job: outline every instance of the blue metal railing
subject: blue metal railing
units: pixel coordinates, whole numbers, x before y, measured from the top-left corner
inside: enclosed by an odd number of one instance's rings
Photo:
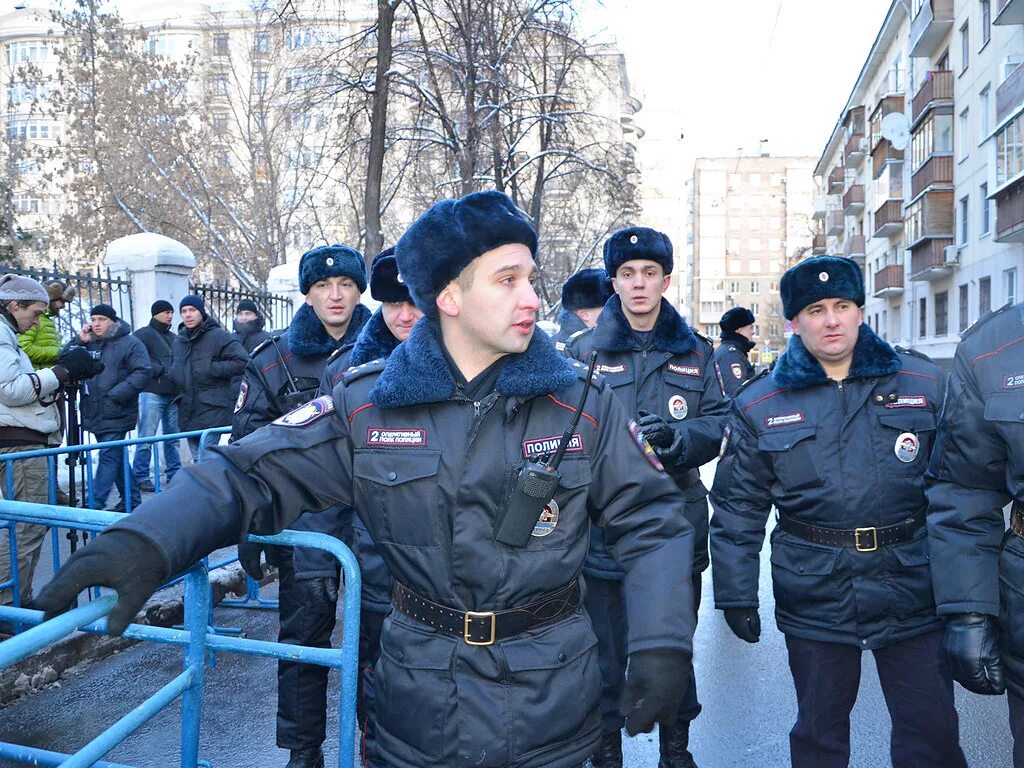
[[[90,742],[72,756],[0,741],[0,757],[63,768],[131,768],[116,763],[96,762],[178,697],[182,697],[182,768],[208,765],[198,759],[202,691],[207,652],[224,651],[315,664],[339,669],[340,684],[338,751],[338,768],[353,768],[355,749],[355,704],[357,680],[359,619],[361,579],[355,557],[347,547],[329,535],[304,532],[287,531],[267,537],[250,536],[250,540],[264,543],[321,548],[330,552],[339,560],[344,575],[343,630],[341,647],[323,649],[213,634],[207,624],[211,602],[207,571],[202,563],[193,566],[185,576],[185,628],[181,630],[131,624],[123,635],[128,638],[185,646],[185,671]],[[41,612],[15,607],[0,607],[0,620],[16,621],[34,627],[0,644],[0,668],[13,664],[77,630],[106,634],[106,617],[115,604],[115,595],[108,594],[43,623]],[[0,519],[99,530],[121,518],[117,513],[0,500]]]

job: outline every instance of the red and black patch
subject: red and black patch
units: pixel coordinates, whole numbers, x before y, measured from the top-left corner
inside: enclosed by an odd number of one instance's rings
[[[426,445],[426,430],[414,428],[397,428],[369,427],[367,431],[366,445],[384,447],[421,447]]]
[[[554,454],[561,439],[561,435],[539,438],[528,439],[522,442],[523,457],[528,460],[535,460],[543,456]],[[570,439],[565,453],[577,453],[583,451],[583,441],[581,435],[574,433]]]

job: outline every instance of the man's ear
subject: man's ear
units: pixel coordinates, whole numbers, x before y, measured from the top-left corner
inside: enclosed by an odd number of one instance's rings
[[[436,297],[436,305],[442,314],[451,317],[456,317],[460,314],[461,308],[461,290],[458,285],[457,281],[453,280],[446,285]]]

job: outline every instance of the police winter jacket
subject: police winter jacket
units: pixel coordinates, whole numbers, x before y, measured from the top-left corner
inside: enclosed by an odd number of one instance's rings
[[[559,325],[559,330],[555,337],[556,345],[560,344],[564,345],[568,343],[573,335],[581,331],[587,330],[588,326],[573,312],[562,308],[557,317],[557,321]]]
[[[393,581],[382,556],[367,527],[358,515],[346,514],[346,518],[351,518],[350,546],[359,563],[362,580],[361,605],[363,609],[381,613],[391,612],[391,596]],[[376,360],[386,359],[400,343],[387,327],[379,308],[366,324],[353,345],[338,350],[329,360],[325,369],[321,385],[321,393],[329,394],[348,370]]]
[[[180,390],[174,382],[170,374],[175,336],[170,329],[170,324],[160,322],[157,318],[152,318],[148,325],[135,331],[135,336],[141,340],[147,351],[150,361],[150,379],[142,391],[165,396],[172,396],[178,394]]]
[[[107,335],[84,344],[89,351],[98,352],[105,369],[84,383],[80,403],[81,421],[83,428],[95,434],[116,433],[126,433],[135,428],[138,420],[138,395],[150,379],[150,362],[144,344],[132,334],[128,324],[122,320],[117,320],[109,329]],[[71,345],[82,345],[80,340],[75,340]]]
[[[1024,540],[1006,529],[1002,507],[1011,501],[1018,505],[1024,503],[1024,336],[1024,303],[999,309],[981,320],[965,334],[957,349],[928,474],[929,529],[932,558],[932,574],[939,615],[975,612],[999,617],[1003,639],[1003,658],[1009,690],[1024,698]]]
[[[26,353],[36,369],[46,368],[55,365],[62,350],[62,342],[56,326],[52,311],[48,308],[40,318],[37,324],[18,336],[18,343]]]
[[[748,354],[755,344],[738,333],[723,333],[721,344],[714,350],[714,360],[725,394],[730,398],[734,397],[742,384],[753,376],[754,368],[749,359]]]
[[[649,461],[631,433],[622,404],[602,382],[587,383],[585,373],[557,353],[548,337],[535,333],[525,353],[506,357],[494,392],[476,402],[460,396],[442,349],[436,322],[425,318],[387,360],[348,373],[333,393],[231,445],[211,448],[211,458],[181,471],[171,486],[117,524],[146,538],[162,552],[174,573],[216,548],[234,543],[247,531],[270,534],[289,524],[300,512],[344,504],[357,508],[396,579],[421,595],[458,610],[489,611],[526,604],[578,578],[588,544],[590,519],[600,522],[618,560],[624,564],[630,652],[669,647],[690,652],[694,622],[690,578],[693,531],[678,510],[684,501],[673,481]],[[595,637],[585,612],[485,646],[473,646],[396,611],[384,622],[375,706],[378,752],[383,763],[395,767],[565,768],[582,763],[598,745],[600,680]],[[562,431],[585,386],[592,388],[576,441],[561,465],[561,481],[553,500],[559,512],[523,550],[494,542],[493,527],[518,467]]]
[[[594,329],[574,336],[565,353],[579,361],[586,360],[592,350],[598,350],[598,370],[624,405],[631,419],[638,420],[638,411],[642,410],[662,416],[683,439],[683,449],[678,460],[665,467],[684,494],[686,501],[685,516],[696,532],[694,566],[697,573],[708,566],[707,541],[708,522],[707,491],[699,478],[699,467],[717,457],[728,407],[714,371],[711,342],[694,332],[672,306],[663,299],[649,347],[643,347],[631,329],[622,311],[619,296],[611,296]],[[606,550],[600,530],[595,529],[585,568],[586,574],[608,579],[622,578],[622,570]]]
[[[237,395],[232,386],[232,379],[244,371],[248,358],[243,347],[212,317],[208,318],[191,331],[182,324],[174,341],[170,374],[172,380],[183,394],[179,404],[179,426],[184,432],[231,425],[232,407]]]
[[[286,333],[273,338],[255,350],[249,359],[238,392],[232,424],[232,440],[239,439],[316,397],[328,356],[339,347],[354,340],[369,313],[363,305],[358,305],[344,337],[336,342],[325,330],[322,323],[309,305],[303,304],[296,313]],[[338,562],[328,551],[312,548],[275,548],[268,550],[267,558],[274,565],[279,557],[292,557],[296,578],[334,577]],[[290,528],[294,530],[325,533],[341,538],[347,519],[339,508],[326,512],[301,516]]]
[[[862,323],[848,376],[841,382],[832,381],[795,335],[771,374],[756,378],[734,398],[724,450],[712,489],[711,547],[715,601],[719,609],[757,606],[759,559],[767,518],[773,503],[782,517],[817,526],[845,530],[892,525],[925,511],[924,473],[934,440],[936,419],[943,395],[943,379],[938,367],[922,356],[894,350]],[[939,628],[928,567],[928,539],[923,525],[910,541],[868,551],[814,544],[777,526],[772,534],[771,560],[778,628],[784,633],[811,640],[855,645],[864,649],[880,648]]]
[[[53,400],[61,385],[52,369],[48,368],[34,371],[31,361],[19,343],[16,327],[7,313],[0,310],[0,427],[13,427],[32,430],[48,437],[48,445],[59,445],[62,439],[62,426],[60,408],[55,404],[43,405],[40,398],[45,402]]]

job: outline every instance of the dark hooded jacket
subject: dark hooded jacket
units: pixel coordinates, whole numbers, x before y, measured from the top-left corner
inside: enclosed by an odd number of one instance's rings
[[[780,516],[815,526],[845,530],[893,525],[925,511],[924,474],[934,441],[936,418],[944,395],[943,376],[933,363],[917,353],[898,351],[879,339],[867,325],[861,325],[848,376],[841,382],[832,381],[795,334],[771,374],[757,377],[734,398],[723,455],[719,462],[712,491],[711,547],[715,601],[718,609],[758,606],[759,559],[766,522],[773,505]],[[771,560],[778,628],[784,633],[814,641],[848,644],[874,650],[938,629],[928,564],[928,539],[923,525],[909,541],[866,551],[814,543],[776,526],[771,536]]]
[[[146,348],[150,361],[150,379],[142,391],[165,396],[173,396],[181,392],[170,375],[175,335],[170,331],[170,324],[163,323],[153,317],[148,325],[135,331],[134,335],[142,341]]]
[[[138,395],[150,381],[150,360],[143,342],[132,334],[129,326],[122,320],[117,320],[107,335],[83,345],[92,352],[99,351],[104,370],[83,384],[80,408],[82,427],[94,434],[125,433],[135,428],[138,420]]]
[[[567,355],[584,362],[592,350],[598,351],[597,368],[635,421],[640,410],[659,415],[667,421],[683,445],[678,459],[665,467],[684,494],[686,501],[684,514],[696,533],[694,567],[699,572],[708,566],[707,543],[708,518],[707,491],[700,479],[698,468],[718,455],[728,406],[713,367],[711,342],[693,331],[675,309],[663,298],[657,321],[646,346],[635,335],[622,311],[620,298],[615,294],[607,302],[594,329],[578,335],[567,346]],[[586,574],[608,579],[620,579],[623,572],[605,548],[600,530],[595,529],[585,568]]]
[[[243,347],[213,317],[208,317],[191,332],[182,324],[175,339],[170,376],[181,391],[182,396],[179,406],[179,424],[183,432],[231,425],[231,408],[237,396],[232,386],[232,379],[244,370],[248,358]]]
[[[650,460],[629,429],[622,404],[601,381],[587,382],[586,370],[562,357],[545,334],[534,334],[526,352],[503,359],[494,390],[475,401],[460,392],[442,346],[436,322],[425,317],[386,361],[351,370],[328,396],[231,445],[212,448],[210,459],[183,469],[170,487],[115,525],[147,538],[162,553],[170,572],[178,572],[214,549],[237,542],[248,530],[260,535],[283,529],[302,511],[319,511],[342,503],[358,510],[395,578],[418,594],[459,611],[490,611],[525,605],[578,578],[588,546],[590,520],[597,520],[627,573],[624,583],[629,652],[667,647],[690,653],[694,619],[690,579],[693,532],[678,510],[683,500],[675,483]],[[384,623],[375,708],[379,761],[395,768],[536,768],[582,764],[598,747],[600,680],[595,638],[589,619],[581,611],[486,646],[472,646],[396,610]],[[559,510],[521,549],[496,543],[492,533],[517,470],[562,431],[586,387],[590,392],[575,442],[565,456],[551,507]]]

